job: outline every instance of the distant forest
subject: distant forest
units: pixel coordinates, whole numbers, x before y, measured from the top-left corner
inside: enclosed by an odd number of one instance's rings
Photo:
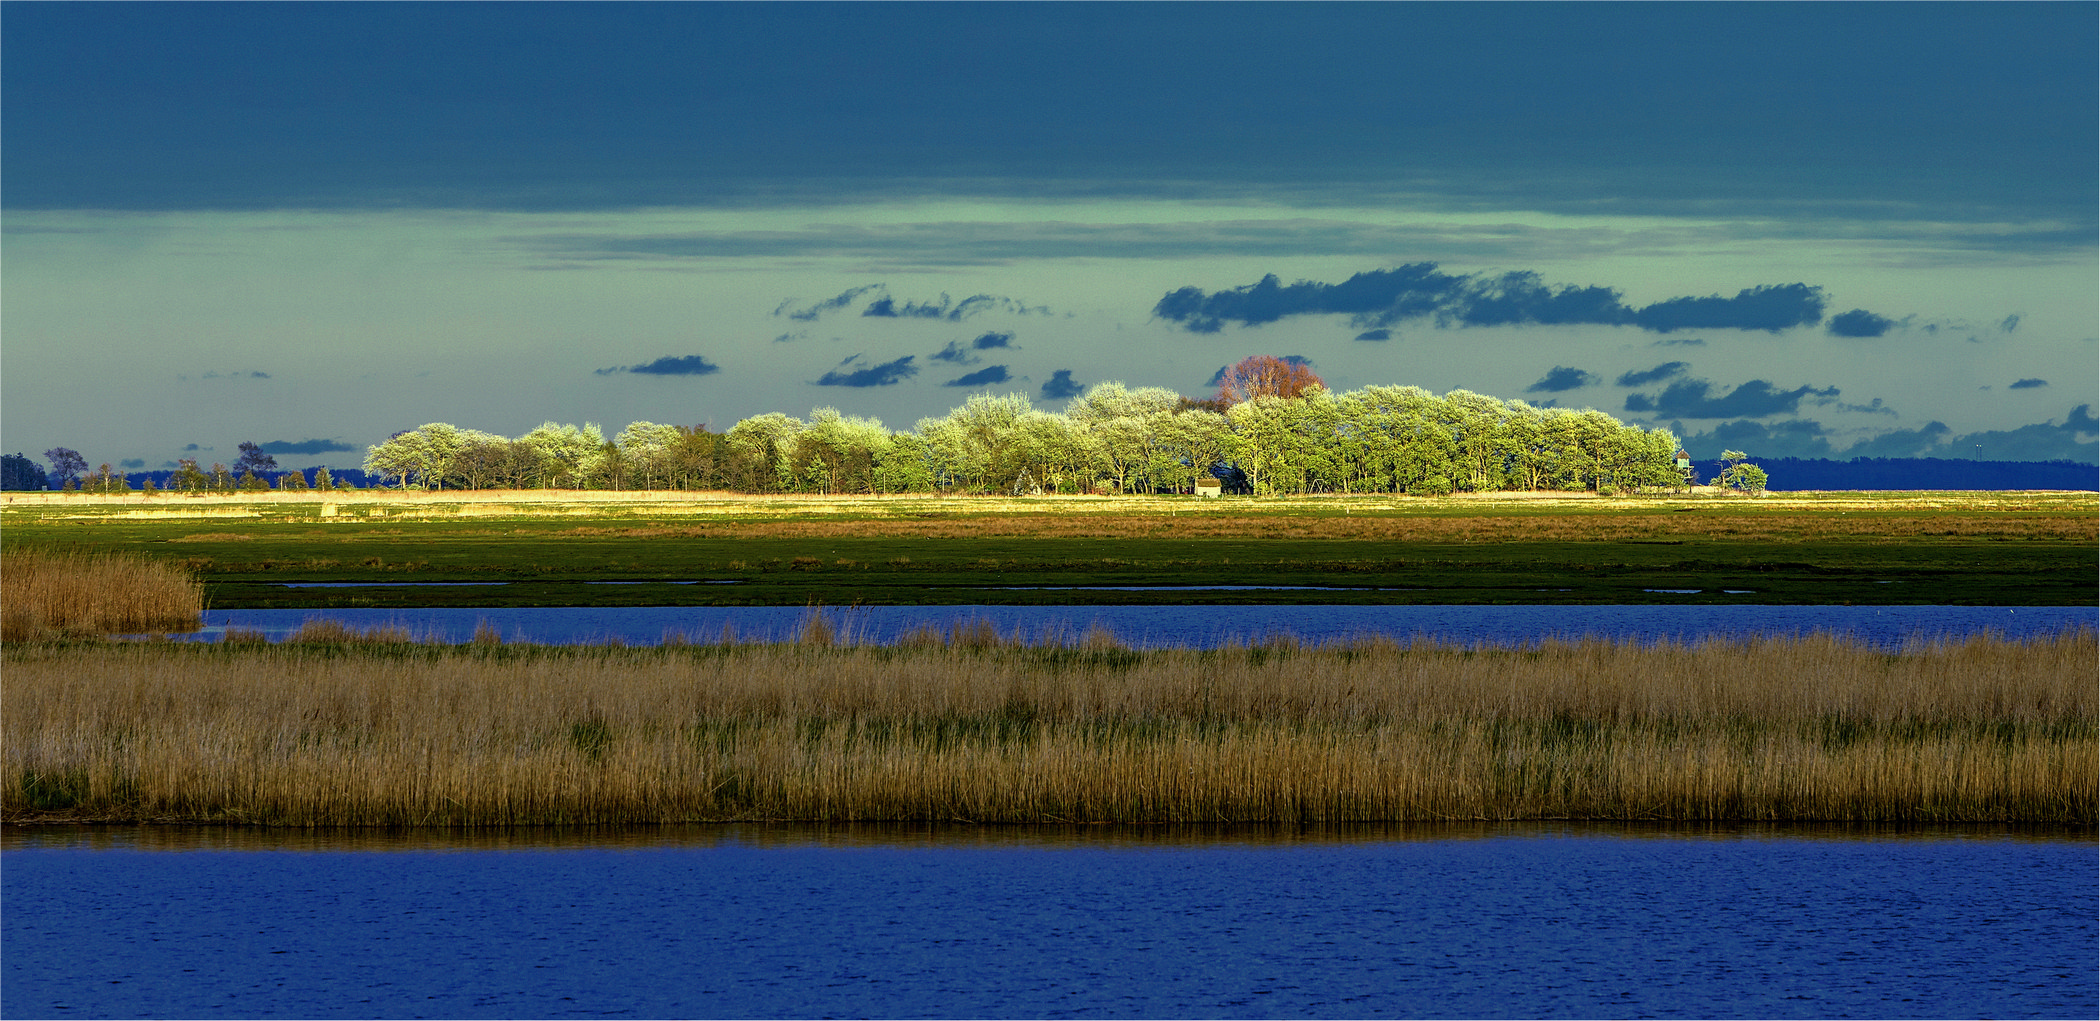
[[[2026,462],[1928,458],[1860,458],[1849,460],[1782,458],[1770,459],[1754,458],[1769,473],[1768,489],[1776,491],[1845,490],[2100,490],[2100,466],[2070,461]]]

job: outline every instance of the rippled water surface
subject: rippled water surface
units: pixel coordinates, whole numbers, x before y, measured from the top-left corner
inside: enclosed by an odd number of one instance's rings
[[[2093,1017],[2100,1006],[2095,976],[2096,850],[2091,831],[1629,828],[1536,824],[1381,828],[1318,832],[1181,828],[687,828],[615,832],[508,831],[461,836],[135,828],[11,830],[4,838],[0,1011],[10,1016],[1364,1016]]]
[[[1312,642],[1382,634],[1399,639],[1425,637],[1465,644],[1521,644],[1551,637],[1601,636],[1639,640],[1838,632],[1893,646],[1913,637],[1997,632],[2018,637],[2095,624],[2100,612],[2091,607],[1829,606],[1532,606],[1141,605],[1135,606],[889,606],[825,611],[840,632],[869,641],[887,642],[925,623],[941,628],[962,620],[988,620],[1005,633],[1035,640],[1046,633],[1073,636],[1099,626],[1131,645],[1208,647],[1285,632]],[[211,611],[197,640],[215,640],[230,626],[281,639],[312,618],[337,620],[361,629],[397,623],[417,635],[464,643],[484,620],[505,638],[559,644],[615,640],[628,644],[656,644],[672,633],[700,642],[717,641],[728,630],[746,640],[790,637],[809,611],[796,607],[560,607],[556,608],[259,610]]]

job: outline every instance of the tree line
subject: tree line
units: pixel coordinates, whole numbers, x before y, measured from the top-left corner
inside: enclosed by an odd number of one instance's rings
[[[547,423],[514,438],[437,422],[402,431],[367,449],[360,474],[373,483],[397,488],[666,490],[836,494],[949,493],[1192,493],[1201,480],[1216,478],[1229,491],[1266,495],[1329,493],[1440,495],[1464,491],[1548,490],[1611,493],[1685,488],[1695,480],[1670,432],[1627,425],[1599,411],[1539,407],[1457,389],[1439,396],[1413,386],[1373,386],[1336,394],[1300,361],[1256,355],[1222,372],[1216,396],[1196,400],[1164,388],[1098,383],[1057,412],[1035,408],[1025,394],[974,394],[944,416],[923,418],[908,432],[824,406],[804,420],[775,412],[748,417],[726,430],[636,421],[609,438],[598,425]],[[183,459],[159,487],[174,493],[353,488],[326,468],[280,472],[272,455],[246,441],[234,466]],[[78,452],[55,447],[49,488],[97,492],[132,491],[132,482],[106,464],[91,472]],[[1765,474],[1731,450],[1717,485],[1751,491],[1764,488]],[[42,488],[43,472],[21,455],[6,455],[7,488]]]
[[[1677,439],[1667,431],[1628,426],[1599,411],[1539,407],[1460,390],[1438,396],[1411,386],[1376,386],[1334,394],[1305,368],[1267,357],[1288,370],[1244,362],[1228,373],[1217,397],[1198,401],[1166,389],[1101,382],[1056,412],[1036,409],[1024,394],[975,394],[942,417],[923,418],[909,431],[891,431],[879,421],[818,407],[806,420],[775,412],[743,419],[725,431],[636,421],[608,439],[599,426],[547,423],[514,439],[439,422],[404,431],[369,449],[362,469],[392,486],[433,489],[548,488],[647,490],[730,490],[755,493],[871,494],[940,491],[966,493],[1189,493],[1206,476],[1254,494],[1355,493],[1447,494],[1456,491],[1543,490],[1614,492],[1685,487],[1689,480],[1676,461]]]

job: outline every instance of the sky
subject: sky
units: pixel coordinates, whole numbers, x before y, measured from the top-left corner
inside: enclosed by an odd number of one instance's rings
[[[1305,358],[1333,389],[1405,384],[1600,411],[1676,433],[1696,458],[1922,456],[2095,462],[2100,350],[2100,7],[2089,3],[1657,4],[53,4],[0,2],[0,447],[34,456],[56,445],[132,469],[233,458],[251,440],[289,466],[356,466],[368,445],[430,421],[517,436],[544,422],[729,426],[753,414],[831,407],[906,430],[982,391],[1022,393],[1048,411],[1103,380],[1209,396],[1219,369],[1253,353]]]

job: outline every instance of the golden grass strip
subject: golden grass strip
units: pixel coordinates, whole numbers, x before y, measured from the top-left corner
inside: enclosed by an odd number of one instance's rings
[[[1026,646],[965,630],[896,648],[821,642],[695,645],[648,649],[420,644],[314,631],[306,642],[279,644],[17,644],[5,648],[6,704],[0,723],[0,810],[6,818],[215,821],[287,825],[479,825],[767,820],[964,820],[980,822],[1339,822],[1456,819],[1786,820],[2094,824],[2100,798],[2093,631],[2022,641],[1980,638],[1884,651],[1831,637],[1651,645],[1588,640],[1501,651],[1369,641],[1306,649],[1287,642],[1224,650],[1131,651],[1098,641]]]
[[[204,602],[202,585],[178,566],[121,554],[74,554],[12,549],[0,555],[0,641],[19,642],[62,634],[98,634],[159,631],[193,631],[199,628]]]

